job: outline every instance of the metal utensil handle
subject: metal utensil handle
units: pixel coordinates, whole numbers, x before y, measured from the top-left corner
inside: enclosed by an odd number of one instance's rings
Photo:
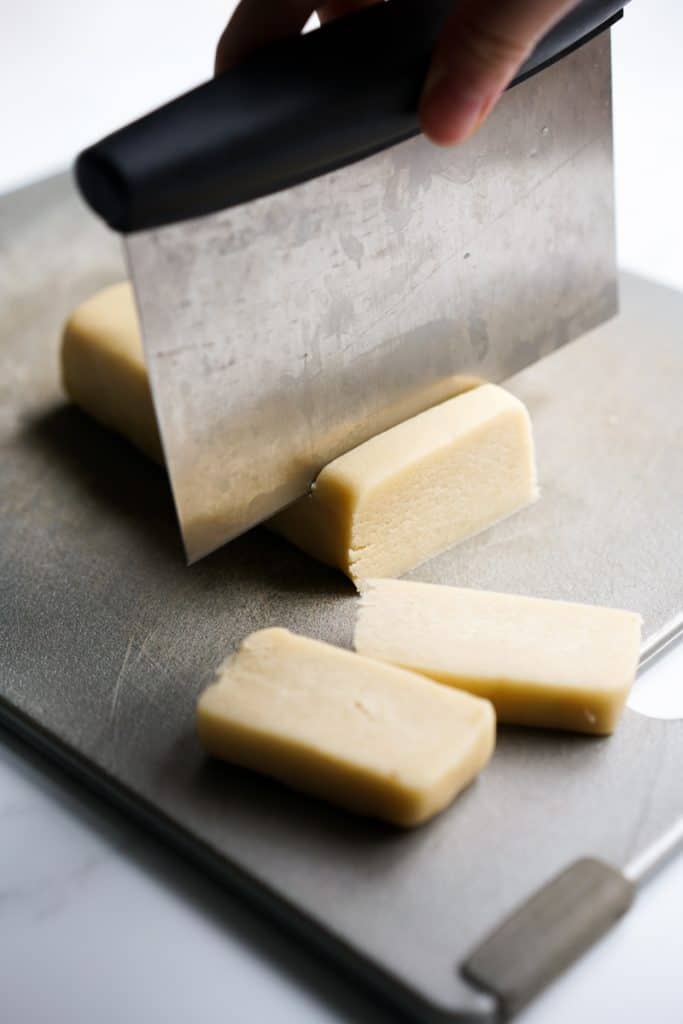
[[[577,861],[534,893],[482,942],[461,967],[463,975],[480,988],[496,996],[503,1016],[510,1017],[522,1008],[552,980],[597,941],[631,907],[637,888],[646,882],[675,854],[683,848],[683,819],[680,819],[648,848],[629,862],[623,871],[595,858],[585,858]]]
[[[497,997],[503,1017],[508,1018],[521,1009],[553,979],[590,947],[631,906],[635,893],[635,883],[618,870],[599,860],[587,858],[576,862],[544,886],[503,922],[471,955],[462,967],[463,976]]]
[[[268,194],[353,162],[418,133],[417,103],[434,42],[454,0],[390,0],[323,26],[320,30],[272,44],[245,62],[98,142],[80,155],[76,165],[77,182],[86,201],[114,230],[132,232],[199,216]],[[527,78],[596,34],[619,17],[626,0],[583,0],[543,38],[512,84]]]

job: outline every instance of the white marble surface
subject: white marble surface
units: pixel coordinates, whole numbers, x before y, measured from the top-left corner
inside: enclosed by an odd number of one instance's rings
[[[196,871],[52,769],[6,735],[0,734],[0,1020],[5,1024],[177,1024],[188,1021],[217,1022],[297,1021],[302,1024],[391,1018],[354,995],[330,970],[309,961],[309,956],[245,907],[202,879]]]
[[[396,1017],[261,919],[4,734],[0,733],[0,1023],[7,1024],[178,1024],[186,1021],[295,1024],[396,1021]],[[231,0],[120,0],[113,5],[102,0],[25,0],[3,8],[0,53],[1,191],[61,167],[81,145],[209,74],[214,39]],[[680,57],[683,9],[678,0],[636,1],[615,33],[615,130],[621,263],[629,268],[683,288],[680,182],[683,165],[683,67]],[[594,1024],[680,1023],[683,1018],[683,986],[680,981],[683,856],[671,862],[642,893],[626,919],[522,1016],[523,1024]],[[677,646],[643,675],[630,699],[634,709],[683,716],[683,645]]]

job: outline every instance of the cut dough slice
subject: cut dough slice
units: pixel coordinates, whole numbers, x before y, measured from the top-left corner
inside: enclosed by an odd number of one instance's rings
[[[538,496],[531,423],[525,406],[502,388],[487,384],[450,399],[377,436],[330,463],[319,475],[311,493],[271,520],[269,526],[318,559],[340,568],[356,582],[369,577],[397,577],[460,541],[479,532],[535,500]]]
[[[407,827],[421,823],[444,808],[479,772],[491,756],[495,741],[495,717],[491,703],[438,685],[425,678],[274,627],[251,634],[221,669],[217,681],[201,695],[196,711],[199,737],[208,753],[265,774],[354,811]]]
[[[96,420],[120,433],[156,461],[163,462],[162,448],[149,386],[138,319],[131,286],[126,281],[104,289],[77,307],[65,325],[62,346],[62,373],[64,388],[73,401]]]
[[[615,728],[636,672],[639,657],[641,618],[633,612],[592,606],[405,581],[370,580],[364,585],[353,642],[359,653],[421,673],[433,679],[489,699],[494,704],[498,721],[533,726],[541,726],[608,735]]]

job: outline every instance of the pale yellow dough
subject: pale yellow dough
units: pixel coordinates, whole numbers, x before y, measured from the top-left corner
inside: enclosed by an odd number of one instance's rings
[[[251,634],[221,669],[217,681],[202,694],[197,705],[197,727],[201,742],[209,753],[265,774],[351,810],[404,826],[415,826],[442,810],[480,771],[492,755],[495,741],[495,717],[491,703],[438,685],[425,678],[274,627]]]
[[[446,401],[381,434],[330,463],[319,475],[312,492],[266,524],[318,559],[340,568],[356,582],[370,576],[397,576],[536,499],[537,491],[532,434],[528,414],[521,402],[499,387],[487,384]],[[132,288],[126,281],[99,293],[75,310],[65,328],[62,353],[64,387],[72,399],[94,418],[114,429],[158,461],[164,460],[149,387]]]
[[[538,495],[531,423],[525,406],[502,388],[487,384],[450,399],[373,438],[330,463],[320,473],[311,493],[271,520],[269,526],[318,559],[338,567],[357,583],[369,577],[397,577],[460,541],[479,532],[535,500]]]
[[[73,401],[96,420],[120,433],[148,455],[161,463],[164,459],[147,374],[138,319],[131,286],[126,281],[104,289],[77,307],[65,325],[62,346],[62,375],[64,388]]]
[[[355,630],[354,645],[359,653],[417,672],[492,701],[499,721],[609,735],[615,728],[636,672],[639,657],[641,617],[629,611],[428,584],[380,579],[365,581]]]

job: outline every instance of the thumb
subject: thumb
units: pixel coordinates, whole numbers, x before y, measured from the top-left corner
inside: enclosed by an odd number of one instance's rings
[[[279,2],[265,3],[261,0],[240,0],[229,21],[218,43],[215,60],[215,70],[218,75],[262,47],[285,37],[298,34],[303,28],[316,5],[316,0],[283,0]]]
[[[437,46],[421,99],[420,114],[423,131],[433,141],[443,146],[461,142],[476,131],[541,37],[575,4],[577,0],[463,0],[446,22]]]

